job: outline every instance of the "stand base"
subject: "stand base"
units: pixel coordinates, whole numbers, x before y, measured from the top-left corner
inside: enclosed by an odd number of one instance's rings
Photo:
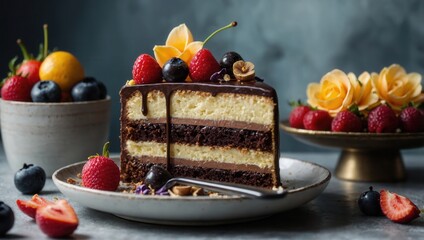
[[[345,149],[341,152],[335,171],[335,174],[337,178],[345,180],[356,181],[385,182],[393,182],[405,180],[406,174],[401,154],[399,150],[389,150],[391,151],[383,150],[367,150]]]

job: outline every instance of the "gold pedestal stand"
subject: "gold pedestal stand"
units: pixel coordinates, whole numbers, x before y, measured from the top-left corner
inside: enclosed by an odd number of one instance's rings
[[[324,147],[338,148],[342,149],[335,171],[335,176],[340,179],[354,181],[388,182],[403,181],[406,177],[406,173],[401,154],[400,149],[418,148],[424,146],[424,133],[344,133],[325,131],[316,131],[291,128],[287,120],[280,123],[281,129],[290,134],[300,141],[312,145]]]
[[[344,149],[341,153],[335,170],[335,174],[339,179],[355,181],[389,182],[398,181],[403,181],[406,177],[406,173],[401,154],[399,150],[389,151],[379,150],[375,151],[369,150]]]

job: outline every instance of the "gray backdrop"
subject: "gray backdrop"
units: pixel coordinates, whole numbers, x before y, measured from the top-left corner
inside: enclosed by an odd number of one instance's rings
[[[229,0],[211,1],[177,0],[170,1],[138,0],[117,1],[109,0],[24,1],[20,0],[7,1],[0,0],[0,75],[5,76],[9,59],[18,54],[19,50],[15,43],[17,38],[22,38],[33,53],[42,39],[42,23],[48,23],[50,32],[50,46],[72,52],[83,64],[87,75],[94,76],[106,84],[113,102],[110,140],[112,144],[112,151],[119,151],[119,89],[131,76],[132,64],[136,57],[142,53],[153,54],[152,49],[155,44],[164,44],[169,31],[175,26],[184,22],[189,26],[196,40],[203,40],[214,30],[234,20],[240,22],[237,28],[221,33],[208,43],[207,48],[211,49],[216,58],[220,58],[224,52],[231,50],[239,52],[244,58],[255,63],[257,72],[269,84],[275,87],[279,95],[280,111],[280,119],[286,119],[289,113],[288,100],[306,99],[305,88],[310,81],[319,81],[322,75],[334,68],[339,68],[347,72],[352,71],[358,74],[365,70],[376,71],[393,63],[399,63],[409,71],[424,73],[424,1],[414,0],[294,0],[290,1],[266,0]],[[319,149],[298,142],[289,136],[282,134],[281,141],[282,151],[307,151]]]

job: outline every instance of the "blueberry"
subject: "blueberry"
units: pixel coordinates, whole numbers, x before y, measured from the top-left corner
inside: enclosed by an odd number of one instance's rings
[[[13,227],[15,218],[12,209],[7,205],[4,202],[0,201],[0,236],[2,236],[4,235]]]
[[[373,191],[373,187],[371,186],[370,185],[369,191],[363,192],[360,196],[358,200],[358,205],[361,211],[365,214],[371,216],[378,216],[382,215],[382,212],[380,204],[380,196],[379,192],[375,191]]]
[[[107,95],[107,89],[103,82],[99,81],[97,81],[100,92],[100,99],[105,99]]]
[[[59,85],[53,81],[48,80],[44,80],[36,83],[32,88],[31,93],[31,97],[33,102],[60,102],[61,100],[61,90]]]
[[[238,53],[234,52],[230,51],[232,52],[228,52],[223,55],[219,63],[221,68],[225,68],[226,69],[228,74],[232,77],[234,77],[233,72],[233,64],[238,61],[243,60],[243,59]]]
[[[46,175],[44,170],[40,167],[39,166],[35,166],[32,164],[25,164],[24,162],[23,168],[16,172],[14,177],[14,181],[16,188],[24,194],[35,194],[40,192],[43,188],[45,184],[46,179]]]
[[[167,181],[172,178],[171,174],[166,170],[158,165],[153,165],[147,173],[144,182],[145,185],[149,186],[154,189],[157,190],[164,186]]]
[[[73,101],[77,102],[82,101],[90,101],[97,100],[101,99],[102,95],[106,95],[106,93],[101,90],[102,87],[99,87],[99,83],[95,78],[91,77],[86,77],[81,81],[74,85],[71,91],[71,94]]]
[[[173,57],[164,64],[163,67],[162,71],[163,77],[166,81],[171,82],[184,82],[187,77],[189,73],[189,69],[187,65],[183,60],[179,58]]]

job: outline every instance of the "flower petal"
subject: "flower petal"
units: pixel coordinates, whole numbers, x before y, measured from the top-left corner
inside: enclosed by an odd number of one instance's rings
[[[189,65],[191,61],[191,60],[198,51],[203,48],[203,42],[197,41],[189,43],[186,48],[179,56],[180,60],[181,59]]]
[[[181,53],[177,48],[170,46],[158,46],[156,45],[153,49],[156,60],[159,64],[161,68],[167,61],[173,57],[178,57]]]
[[[193,37],[192,34],[188,28],[185,24],[180,24],[180,25],[172,29],[168,36],[168,37],[166,41],[166,46],[170,46],[174,47],[180,51],[180,53],[184,51],[187,45],[193,41]]]

